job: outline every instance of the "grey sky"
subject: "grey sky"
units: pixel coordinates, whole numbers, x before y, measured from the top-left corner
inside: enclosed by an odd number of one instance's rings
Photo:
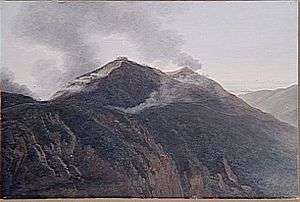
[[[8,2],[2,3],[2,66],[8,69],[15,74],[15,81],[26,85],[37,94],[45,98],[59,88],[59,81],[94,68],[123,54],[139,62],[151,64],[164,70],[177,69],[181,61],[192,66],[198,66],[198,59],[203,65],[200,72],[220,82],[226,89],[236,91],[283,87],[297,82],[297,1],[290,2],[140,2],[112,3],[103,5],[99,3],[87,4],[74,3],[70,6],[66,3],[58,5],[57,3],[42,3]],[[68,37],[61,34],[69,33]]]

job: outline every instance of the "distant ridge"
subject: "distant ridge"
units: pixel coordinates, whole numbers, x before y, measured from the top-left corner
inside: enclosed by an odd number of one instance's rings
[[[263,111],[269,113],[273,115],[280,120],[288,123],[294,126],[298,126],[297,119],[297,93],[298,85],[293,85],[286,88],[281,88],[273,90],[262,90],[240,95],[239,96],[252,106],[262,110]]]

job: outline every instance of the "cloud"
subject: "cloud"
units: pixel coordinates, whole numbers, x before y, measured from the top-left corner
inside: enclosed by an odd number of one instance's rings
[[[63,55],[65,75],[64,79],[67,80],[92,69],[94,66],[93,62],[95,58],[95,52],[90,44],[85,43],[84,34],[82,33],[86,19],[84,17],[88,11],[80,5],[76,6],[72,5],[70,6],[63,4],[44,2],[40,3],[33,3],[25,4],[21,9],[16,19],[15,29],[15,33],[17,37],[28,41],[32,43],[46,46],[54,50],[62,53]]]
[[[5,68],[1,68],[1,72],[0,87],[1,91],[13,93],[21,94],[29,96],[33,96],[33,94],[31,90],[25,85],[21,85],[15,82],[14,81],[14,77],[13,73],[8,70]]]

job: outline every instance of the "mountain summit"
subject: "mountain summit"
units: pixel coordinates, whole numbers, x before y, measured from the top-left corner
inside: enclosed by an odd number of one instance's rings
[[[118,77],[125,77],[122,79],[130,79],[136,76],[142,76],[146,74],[149,76],[154,74],[150,72],[151,68],[149,67],[143,66],[129,60],[125,57],[119,57],[113,61],[108,63],[102,67],[78,77],[74,80],[70,82],[61,90],[56,93],[52,98],[53,99],[59,97],[63,97],[70,96],[77,93],[84,92],[92,91],[97,88],[101,88],[100,83],[110,79],[121,79]]]
[[[167,74],[171,75],[175,76],[173,75],[177,75],[186,76],[198,74],[192,70],[192,69],[188,67],[184,67],[180,69],[172,72],[168,72]]]
[[[227,92],[216,82],[186,68],[172,73],[164,73],[154,68],[138,64],[125,58],[119,58],[96,70],[78,77],[69,83],[49,101],[41,102],[11,94],[1,94],[4,103],[14,100],[14,105],[2,105],[2,125],[1,129],[3,150],[3,195],[8,198],[25,197],[181,197],[212,198],[237,197],[242,198],[291,197],[297,195],[297,158],[296,147],[297,131],[295,127],[279,121],[272,116],[250,106],[239,98]]]

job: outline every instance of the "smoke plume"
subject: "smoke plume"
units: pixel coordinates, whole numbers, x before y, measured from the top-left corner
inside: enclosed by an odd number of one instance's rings
[[[127,37],[131,43],[135,43],[138,50],[144,58],[150,61],[158,60],[163,61],[170,61],[179,66],[188,66],[195,69],[200,68],[199,61],[186,53],[182,52],[183,41],[181,36],[177,33],[171,30],[162,29],[158,17],[155,17],[152,12],[147,12],[147,7],[140,6],[140,4],[132,2],[125,3],[115,2],[92,2],[83,3],[78,2],[74,3],[69,2],[64,4],[52,3],[38,3],[26,4],[22,9],[18,17],[16,26],[19,36],[27,38],[33,42],[45,45],[62,52],[64,55],[65,62],[64,66],[71,76],[87,71],[97,60],[96,56],[97,48],[87,42],[86,36],[93,33],[100,33],[106,35],[117,34],[121,34]]]
[[[153,3],[131,2],[68,2],[64,3],[50,2],[32,2],[23,4],[15,20],[14,30],[12,32],[17,38],[25,41],[30,44],[44,46],[50,49],[61,53],[63,60],[61,72],[51,64],[49,67],[45,66],[42,68],[54,68],[50,71],[46,71],[48,76],[43,76],[42,82],[47,85],[51,82],[59,84],[63,83],[77,76],[93,69],[101,63],[101,58],[99,58],[99,52],[103,52],[96,42],[92,43],[88,40],[91,35],[109,36],[116,34],[124,36],[128,41],[134,45],[141,56],[141,60],[148,62],[172,63],[180,67],[187,66],[193,69],[198,69],[202,66],[199,61],[181,50],[184,43],[183,38],[176,32],[163,28],[160,22],[162,18],[168,17],[167,13],[174,8],[178,10],[178,6],[171,6]],[[33,68],[33,76],[38,80],[40,76],[38,68]],[[44,62],[38,61],[40,64]]]
[[[29,96],[32,96],[33,94],[31,90],[25,85],[21,85],[15,82],[14,81],[14,74],[5,68],[1,68],[1,72],[0,86],[0,90],[6,92],[21,94]]]

